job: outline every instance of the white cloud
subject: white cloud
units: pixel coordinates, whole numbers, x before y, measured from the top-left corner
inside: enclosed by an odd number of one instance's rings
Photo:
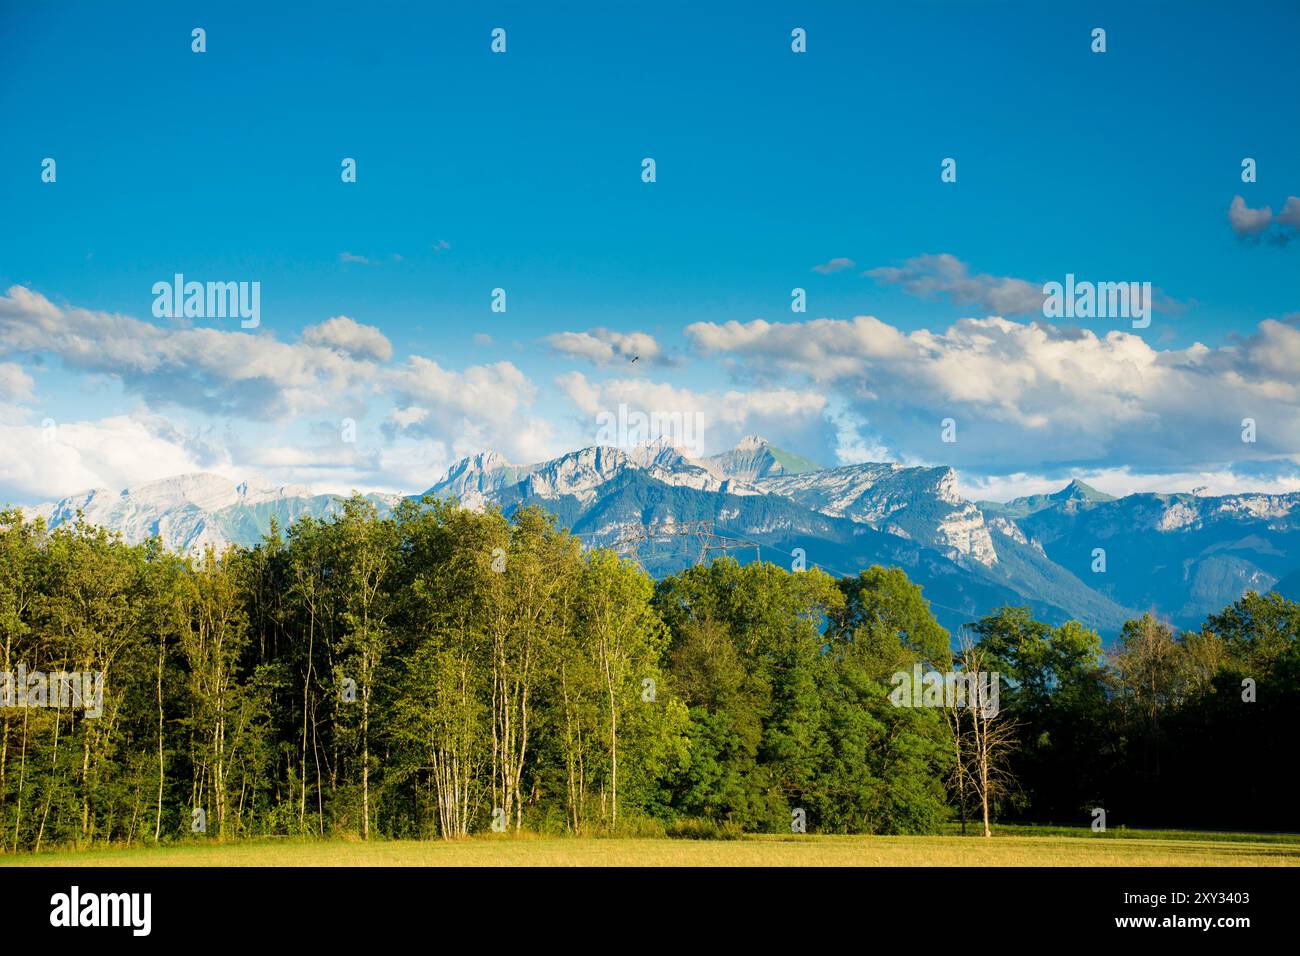
[[[870,441],[864,436],[864,432],[869,432],[868,423],[865,418],[855,412],[841,399],[834,397],[828,403],[826,417],[835,426],[835,465],[844,465],[871,462],[892,461],[895,457],[891,451],[877,442]]]
[[[14,363],[0,363],[0,401],[7,402],[23,402],[31,399],[33,394],[34,380],[18,365]]]
[[[566,331],[548,336],[544,340],[552,350],[566,357],[584,359],[598,366],[605,366],[616,361],[629,362],[636,359],[647,364],[669,364],[659,345],[653,337],[643,332],[624,333],[603,328],[598,328],[587,331],[579,332]]]
[[[743,324],[733,320],[721,324],[700,322],[687,326],[685,333],[701,351],[707,354],[734,355],[751,362],[750,371],[771,369],[805,375],[815,381],[828,382],[859,374],[864,356],[879,361],[905,356],[911,347],[903,333],[871,316],[859,316],[848,322],[826,319],[792,323],[770,323],[762,319]]]
[[[0,443],[7,451],[0,459],[0,501],[28,504],[49,501],[94,488],[119,489],[168,476],[202,471],[218,473],[239,480],[240,476],[223,448],[195,434],[183,432],[165,419],[145,414],[109,417],[96,421],[57,422],[52,425],[0,424]]]
[[[853,268],[855,264],[854,260],[844,257],[831,258],[828,262],[813,266],[812,271],[824,275],[830,274],[847,269]]]
[[[1288,196],[1282,210],[1276,217],[1276,222],[1281,225],[1300,228],[1300,197],[1292,196]]]
[[[389,380],[401,405],[417,404],[446,413],[459,414],[499,423],[510,421],[518,416],[522,407],[532,401],[536,391],[523,373],[509,361],[470,367],[462,371],[445,369],[435,361],[419,356],[411,356],[405,365],[389,372]]]
[[[165,328],[123,315],[55,305],[44,296],[17,285],[0,297],[0,351],[15,355],[53,355],[71,370],[109,375],[156,406],[172,404],[192,407],[208,413],[269,420],[327,409],[369,393],[377,366],[323,345],[282,343],[269,334],[252,334],[213,327]]]
[[[371,359],[382,362],[391,360],[393,352],[392,345],[378,328],[358,323],[346,316],[335,316],[318,325],[307,326],[300,338],[305,344],[328,347],[361,360]]]
[[[1240,238],[1256,238],[1267,229],[1272,220],[1271,207],[1264,207],[1260,209],[1250,209],[1241,196],[1235,196],[1230,205],[1228,212],[1228,218],[1233,232]]]
[[[1269,237],[1270,241],[1277,245],[1285,245],[1300,236],[1300,197],[1289,196],[1275,220],[1277,228]]]
[[[870,316],[849,321],[822,319],[799,323],[695,323],[685,331],[702,352],[730,359],[737,370],[771,377],[794,376],[831,387],[874,432],[870,440],[893,450],[898,458],[957,464],[992,473],[1020,470],[1044,471],[1047,464],[1065,462],[1151,470],[1212,468],[1229,462],[1300,459],[1300,327],[1267,319],[1248,337],[1214,350],[1198,343],[1184,350],[1158,350],[1137,336],[1121,331],[1098,333],[1039,322],[1020,324],[1000,318],[962,319],[940,333],[922,329],[907,334]],[[940,421],[951,416],[958,422],[957,443],[940,443]],[[1243,418],[1257,421],[1257,442],[1241,442]]]
[[[415,493],[429,487],[454,459],[444,441],[402,436],[389,444],[378,430],[361,424],[355,444],[342,441],[335,423],[321,422],[306,435],[258,431],[241,434],[228,431],[218,436],[185,429],[163,417],[141,411],[134,414],[52,424],[0,424],[0,446],[7,450],[0,458],[0,506],[10,503],[32,506],[96,488],[117,490],[183,474],[214,473],[236,482],[261,476],[280,483],[302,486],[318,495],[360,492]]]
[[[258,334],[215,328],[161,327],[126,316],[57,305],[27,289],[17,285],[0,298],[0,356],[54,356],[70,371],[107,375],[154,408],[182,405],[222,419],[287,424],[313,415],[366,417],[369,404],[377,399],[389,405],[384,435],[389,441],[424,446],[439,443],[457,457],[493,446],[521,460],[536,460],[554,452],[550,425],[531,411],[537,390],[522,372],[508,361],[451,370],[431,359],[412,354],[402,364],[392,364],[392,343],[377,329],[340,315],[306,329],[295,343],[280,342],[264,329]],[[12,363],[3,363],[5,388],[22,395],[30,379]],[[184,465],[181,457],[159,453],[152,477],[163,477]],[[242,449],[238,461],[255,466],[288,467],[289,461],[266,461],[266,455]],[[380,457],[376,480],[387,482]],[[154,454],[153,446],[143,446],[142,455]],[[308,467],[301,461],[293,466],[300,472]]]
[[[981,274],[971,274],[968,265],[951,254],[944,253],[936,255],[921,255],[906,260],[901,267],[883,267],[869,270],[864,274],[883,284],[900,285],[911,294],[926,298],[947,297],[960,306],[975,306],[989,314],[1006,315],[1041,313],[1044,297],[1041,284],[1037,285],[1022,279]]]
[[[578,371],[556,378],[556,383],[580,412],[579,433],[584,444],[594,442],[601,431],[597,416],[604,412],[617,416],[621,404],[630,412],[640,412],[666,420],[692,415],[690,429],[700,447],[690,449],[699,455],[730,449],[746,434],[761,433],[779,445],[808,448],[810,435],[824,427],[825,397],[816,391],[790,389],[740,390],[702,392],[644,379],[613,379],[594,383]]]
[[[1300,197],[1294,196],[1287,197],[1280,212],[1274,217],[1269,206],[1256,209],[1249,208],[1241,196],[1235,196],[1228,210],[1228,216],[1231,227],[1238,238],[1254,242],[1264,239],[1271,245],[1284,246],[1300,235]],[[1273,225],[1277,227],[1270,230]]]
[[[518,461],[534,461],[550,449],[550,426],[530,411],[537,389],[514,364],[504,361],[488,365],[472,366],[460,371],[446,369],[429,359],[413,355],[404,366],[391,370],[386,378],[398,405],[391,418],[393,432],[445,441],[457,457],[493,447]]]

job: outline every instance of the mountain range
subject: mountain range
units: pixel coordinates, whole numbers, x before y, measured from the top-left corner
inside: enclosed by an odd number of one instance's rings
[[[923,590],[939,619],[950,631],[1006,603],[1029,605],[1039,618],[1055,623],[1074,617],[1112,638],[1126,619],[1153,609],[1181,627],[1194,627],[1251,589],[1300,596],[1300,494],[1134,494],[1116,499],[1075,480],[1056,493],[998,502],[965,500],[958,492],[954,469],[871,462],[827,468],[750,436],[729,452],[693,459],[663,441],[624,449],[595,445],[534,465],[515,465],[491,450],[460,460],[422,494],[455,500],[468,509],[496,505],[508,513],[527,504],[540,504],[589,546],[617,547],[658,577],[720,553],[849,575],[872,564],[900,566]],[[78,517],[120,532],[128,542],[159,535],[168,546],[186,552],[258,541],[275,518],[282,527],[303,515],[325,516],[338,510],[340,497],[254,479],[237,484],[211,474],[190,474],[116,491],[97,489],[26,510],[55,527]],[[401,495],[367,495],[382,512],[394,507]]]

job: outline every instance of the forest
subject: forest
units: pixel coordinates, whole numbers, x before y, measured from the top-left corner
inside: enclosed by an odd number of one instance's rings
[[[1252,591],[1192,632],[1178,632],[1150,613],[1130,621],[1111,643],[1073,620],[1053,627],[1018,607],[1001,608],[953,636],[937,624],[920,589],[899,570],[873,566],[850,578],[722,558],[657,581],[607,550],[586,551],[542,510],[472,512],[438,500],[408,501],[383,518],[357,496],[327,520],[303,518],[253,547],[184,558],[151,541],[137,546],[83,522],[50,531],[15,510],[0,512],[0,633],[8,689],[33,674],[95,675],[103,699],[81,708],[6,697],[0,710],[0,846],[6,851],[272,836],[451,839],[482,831],[711,837],[769,832],[918,834],[986,820],[1089,825],[1103,808],[1108,826],[1295,830],[1280,751],[1300,712],[1300,605]],[[999,713],[891,704],[891,675],[918,665],[944,672],[976,669],[1001,675]]]

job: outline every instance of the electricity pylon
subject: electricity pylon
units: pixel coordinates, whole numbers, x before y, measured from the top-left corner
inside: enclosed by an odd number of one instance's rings
[[[695,564],[706,564],[711,554],[754,548],[756,560],[762,560],[758,543],[742,538],[715,532],[712,520],[683,522],[664,521],[624,526],[612,548],[618,555],[632,558],[642,569],[646,570],[642,555],[643,546],[648,545],[654,548],[661,542],[677,539],[697,541],[699,546]]]

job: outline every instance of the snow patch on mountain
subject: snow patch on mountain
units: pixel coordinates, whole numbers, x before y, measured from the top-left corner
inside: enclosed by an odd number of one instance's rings
[[[949,553],[987,565],[996,564],[998,559],[981,510],[958,494],[956,473],[950,468],[906,467],[890,463],[865,463],[794,475],[765,478],[754,483],[761,491],[786,497],[827,514],[846,517],[880,529],[906,533],[907,537]]]

